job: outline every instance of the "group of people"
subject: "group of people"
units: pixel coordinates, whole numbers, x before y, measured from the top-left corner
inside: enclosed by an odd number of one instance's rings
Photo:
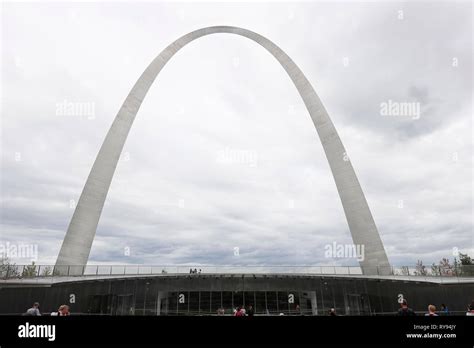
[[[233,309],[233,313],[232,315],[237,317],[246,316],[254,316],[255,312],[255,310],[252,304],[251,304],[246,307],[242,305],[237,307]],[[302,315],[299,305],[296,305],[295,310],[290,313],[290,314],[297,315]],[[225,309],[221,307],[217,311],[217,315],[225,315]],[[271,315],[267,308],[266,312],[268,316],[269,315]],[[278,314],[281,316],[286,315],[283,313]]]
[[[199,272],[195,267],[194,271],[191,267],[189,273],[190,274],[201,274],[201,269],[199,269]]]
[[[50,312],[50,316],[69,316],[70,314],[70,309],[68,305],[61,305],[58,309],[58,310],[51,313]],[[28,309],[24,315],[29,316],[42,316],[42,315],[39,308],[40,304],[37,302],[35,302],[32,307]]]
[[[247,310],[242,304],[242,306],[235,307],[233,315],[237,317],[248,316],[254,316],[254,312],[253,305],[249,305],[247,308]]]
[[[449,311],[447,306],[445,304],[441,304],[441,309],[438,313],[436,306],[432,304],[430,304],[427,309],[428,309],[427,313],[425,313],[425,316],[430,316],[449,315]],[[398,311],[398,315],[401,316],[415,316],[416,314],[414,310],[409,307],[407,302],[404,298],[400,304],[400,308]],[[474,299],[469,306],[468,304],[468,306],[466,314],[468,316],[474,316]]]
[[[408,303],[404,298],[400,304],[400,308],[398,311],[398,316],[416,316],[416,314],[414,310],[408,306]],[[440,315],[436,313],[436,306],[431,304],[428,307],[428,312],[424,315],[427,316],[437,316]],[[448,309],[446,305],[442,304],[441,306],[442,310],[443,315],[448,315],[449,313]]]
[[[423,315],[428,316],[438,316],[440,315],[445,316],[450,314],[447,306],[443,303],[441,306],[440,311],[437,312],[437,309],[435,305],[431,304],[427,307],[428,311]],[[417,316],[416,312],[408,306],[408,302],[404,299],[400,304],[400,308],[398,311],[398,316]],[[468,306],[466,314],[468,316],[474,316],[474,299]],[[331,308],[328,312],[328,316],[337,316],[335,308]]]
[[[444,304],[441,304],[441,310],[437,313],[437,309],[435,305],[429,304],[427,313],[424,316],[430,316],[449,315],[448,307]],[[249,305],[247,309],[242,305],[235,308],[232,315],[237,317],[242,316],[254,316],[254,310],[253,305]],[[408,306],[408,304],[405,298],[400,304],[400,308],[398,311],[398,316],[415,316],[416,314],[414,310]],[[52,316],[70,316],[70,309],[68,305],[61,305],[58,310],[49,314]],[[28,309],[24,315],[29,316],[40,316],[42,315],[39,308],[40,304],[36,301],[32,307]],[[468,306],[466,314],[468,316],[474,316],[474,299]],[[328,312],[328,316],[337,316],[335,309],[331,308]],[[217,315],[224,315],[225,313],[224,307],[217,310]],[[197,273],[197,269],[193,270],[191,268],[190,272]],[[299,306],[297,306],[298,312],[299,310]]]

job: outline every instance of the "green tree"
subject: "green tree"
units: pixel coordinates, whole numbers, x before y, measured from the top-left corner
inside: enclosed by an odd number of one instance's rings
[[[16,264],[11,262],[7,257],[4,257],[0,258],[0,278],[3,279],[19,277],[20,275],[18,268]]]
[[[454,276],[455,274],[455,266],[450,263],[449,259],[445,258],[442,258],[439,263],[440,275],[443,276]]]
[[[474,265],[474,262],[471,257],[467,254],[459,253],[459,259],[462,265]]]
[[[427,270],[425,264],[424,266],[422,260],[418,260],[416,265],[414,274],[420,276],[426,276],[427,274]]]
[[[474,276],[474,260],[467,254],[459,253],[459,261],[456,262],[456,271],[458,275],[467,276]]]
[[[31,265],[28,265],[24,266],[22,274],[23,277],[27,278],[31,277],[35,277],[37,274],[37,267],[34,261],[33,261]]]
[[[41,267],[41,276],[51,276],[53,272],[52,268],[53,267],[49,266],[44,267],[44,265],[42,269]]]
[[[400,270],[400,275],[410,275],[409,268],[408,266],[402,266]]]
[[[442,258],[437,265],[435,262],[431,264],[430,270],[429,274],[435,276],[474,276],[474,260],[467,254],[459,253],[459,259],[455,258],[452,264],[448,258]],[[428,270],[424,264],[422,260],[418,260],[415,268],[414,275],[420,276],[424,276],[428,275]],[[407,267],[401,267],[399,274],[404,275],[409,274]]]
[[[441,274],[440,269],[438,265],[434,263],[432,263],[431,268],[431,275],[436,276],[440,276]]]

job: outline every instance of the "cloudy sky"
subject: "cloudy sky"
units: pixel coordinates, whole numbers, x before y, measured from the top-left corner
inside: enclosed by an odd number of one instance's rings
[[[453,247],[474,256],[472,156],[472,5],[467,2],[443,3],[309,3],[129,2],[35,3],[3,3],[1,26],[1,243],[38,245],[38,263],[54,263],[77,201],[103,139],[128,92],[151,60],[172,41],[195,29],[215,25],[233,25],[256,31],[279,45],[302,69],[325,105],[345,145],[366,196],[392,265],[414,264],[418,258],[430,263],[453,255]],[[302,101],[285,72],[268,52],[247,38],[220,33],[194,41],[177,53],[161,72],[144,101],[130,133],[108,194],[88,263],[135,264],[176,264],[357,265],[355,258],[325,258],[325,245],[352,243],[342,206],[318,136]],[[420,112],[383,114],[383,104],[419,106]]]

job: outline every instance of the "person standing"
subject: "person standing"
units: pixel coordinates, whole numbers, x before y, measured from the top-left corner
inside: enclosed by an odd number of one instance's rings
[[[436,308],[435,306],[430,304],[428,307],[428,313],[425,314],[425,316],[438,316],[438,314],[436,314]]]
[[[41,316],[41,314],[39,308],[39,303],[37,302],[35,302],[32,307],[27,310],[25,314],[25,315],[30,316]]]
[[[417,314],[410,308],[409,308],[406,300],[403,300],[401,303],[401,307],[398,311],[398,315],[401,316],[414,316]]]
[[[474,316],[474,299],[468,307],[468,309],[466,313],[467,316]]]
[[[297,304],[295,308],[295,315],[301,315],[302,313],[301,314],[301,309],[299,304]]]
[[[61,305],[58,310],[57,312],[53,312],[52,311],[51,316],[69,316],[70,314],[69,310],[69,306],[67,305]]]
[[[447,306],[443,303],[442,305],[441,303],[441,310],[440,314],[444,316],[445,316],[449,315],[449,311]]]
[[[238,306],[240,307],[237,307],[235,312],[234,315],[235,316],[240,317],[245,316],[245,310],[243,310],[243,306]]]
[[[247,315],[250,316],[254,316],[254,310],[253,305],[250,304],[248,307]]]

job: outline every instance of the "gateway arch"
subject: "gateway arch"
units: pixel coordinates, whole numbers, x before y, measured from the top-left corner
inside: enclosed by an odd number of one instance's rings
[[[263,47],[274,56],[289,75],[305,104],[319,136],[332,172],[347,220],[354,244],[363,245],[365,249],[364,259],[360,263],[363,274],[389,274],[390,266],[382,242],[367,202],[353,168],[347,156],[346,151],[328,114],[309,81],[298,67],[285,52],[268,39],[254,32],[242,28],[229,26],[213,26],[191,32],[179,38],[163,50],[151,63],[142,74],[131,90],[121,107],[106,136],[90,172],[71,220],[56,263],[56,271],[66,268],[70,274],[82,274],[84,267],[87,263],[93,241],[104,204],[121,152],[139,108],[154,80],[165,65],[179,50],[192,41],[204,36],[219,33],[235,34],[251,39]]]

